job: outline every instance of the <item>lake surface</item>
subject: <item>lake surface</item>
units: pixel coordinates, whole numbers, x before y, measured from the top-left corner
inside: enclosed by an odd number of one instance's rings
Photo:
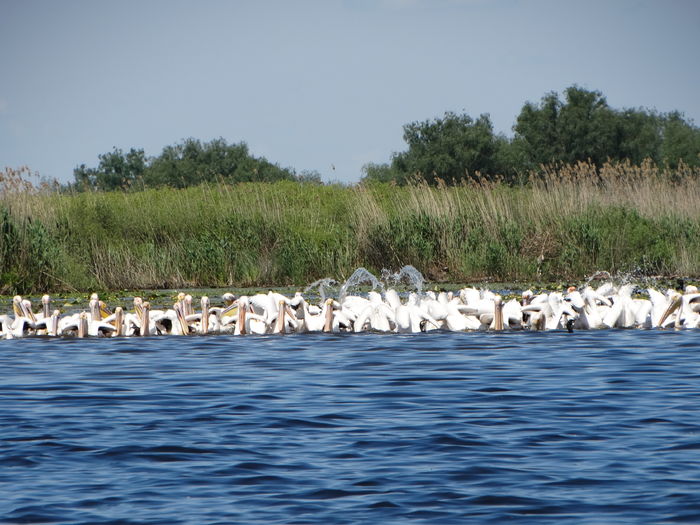
[[[158,523],[169,524],[238,523],[604,523],[700,523],[700,331],[628,331],[579,332],[377,334],[181,337],[101,339],[29,339],[0,342],[0,523]]]

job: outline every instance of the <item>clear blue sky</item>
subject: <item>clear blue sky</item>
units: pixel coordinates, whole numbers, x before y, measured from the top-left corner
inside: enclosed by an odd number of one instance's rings
[[[79,163],[97,167],[99,154],[118,148],[143,148],[148,156],[158,155],[163,147],[191,137],[205,141],[221,137],[231,143],[245,141],[253,154],[298,171],[317,170],[325,181],[357,182],[364,164],[388,162],[393,152],[404,150],[402,125],[441,116],[447,111],[490,114],[496,131],[508,135],[523,104],[575,84],[602,92],[612,107],[645,107],[662,111],[680,110],[697,124],[700,120],[700,2],[693,0],[325,0],[310,1],[219,0],[0,0],[0,167],[27,165],[42,175],[68,181]]]

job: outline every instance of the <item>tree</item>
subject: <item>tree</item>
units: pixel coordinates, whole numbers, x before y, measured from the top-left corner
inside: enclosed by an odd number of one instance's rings
[[[700,166],[700,129],[691,122],[684,119],[682,114],[676,111],[668,114],[664,118],[662,131],[663,139],[661,146],[661,159],[673,169],[677,168],[681,161],[690,166]]]
[[[620,160],[626,159],[635,164],[640,164],[646,159],[650,159],[657,163],[661,161],[661,152],[663,117],[655,113],[642,109],[625,109],[616,113],[616,133],[614,141],[616,152],[615,159]]]
[[[112,152],[98,155],[99,163],[98,168],[87,168],[84,163],[74,169],[74,177],[77,185],[83,189],[94,189],[104,191],[130,188],[143,174],[146,167],[146,159],[144,150],[131,148],[126,154],[120,149],[115,147]]]
[[[206,182],[221,180],[235,182],[294,180],[294,171],[281,168],[263,158],[256,158],[249,153],[248,146],[243,142],[236,144],[229,144],[222,138],[203,143],[190,137],[178,145],[166,146],[160,156],[154,158],[144,176],[145,186],[161,186],[186,187]]]
[[[563,102],[556,93],[549,93],[543,97],[539,105],[526,103],[517,118],[513,147],[523,155],[525,167],[532,170],[539,165],[557,162],[570,163],[589,160],[599,166],[609,160],[627,160],[637,165],[648,158],[657,163],[665,162],[672,168],[676,168],[680,160],[689,165],[700,165],[700,130],[677,112],[662,114],[643,109],[628,109],[616,110],[609,107],[604,96],[599,91],[589,91],[576,86],[565,89]]]
[[[75,185],[77,189],[113,190],[118,189],[128,189],[138,182],[138,187],[151,187],[168,186],[181,188],[199,184],[204,182],[225,181],[231,182],[293,180],[320,181],[320,175],[304,171],[298,178],[293,170],[282,168],[262,158],[257,158],[251,155],[245,143],[229,144],[222,138],[203,143],[190,137],[178,144],[164,147],[162,153],[156,157],[147,159],[142,149],[132,149],[126,154],[120,149],[116,148],[111,152],[97,156],[100,161],[97,168],[89,168],[84,163],[74,169]]]
[[[367,181],[382,182],[388,183],[391,182],[395,182],[403,185],[406,181],[405,174],[397,172],[387,163],[380,164],[374,163],[367,163],[362,168],[363,174],[364,172],[363,180]]]
[[[448,111],[443,117],[405,125],[403,137],[408,146],[408,150],[394,155],[392,160],[391,169],[404,180],[413,176],[420,176],[429,182],[435,182],[438,178],[450,183],[458,182],[468,177],[475,177],[477,172],[485,174],[493,174],[495,170],[494,155],[497,149],[497,142],[489,116],[484,114],[475,120],[465,114],[459,115]],[[372,165],[367,168],[378,175],[387,176],[387,170],[378,170],[376,166]]]
[[[599,166],[610,158],[617,158],[616,139],[617,134],[615,113],[608,105],[604,96],[599,91],[589,91],[576,86],[565,89],[563,102],[555,92],[549,93],[543,97],[539,106],[527,102],[516,120],[514,140],[524,153],[531,168],[541,164],[556,162],[571,163],[590,160]]]
[[[539,106],[529,102],[525,103],[518,117],[514,127],[515,135],[513,143],[526,161],[525,169],[534,169],[537,165],[554,162],[561,159],[564,153],[559,136],[558,122],[562,104],[556,92],[550,92],[543,97]]]

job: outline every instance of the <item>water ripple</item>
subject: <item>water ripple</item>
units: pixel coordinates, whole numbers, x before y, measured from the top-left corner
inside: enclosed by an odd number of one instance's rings
[[[700,345],[696,331],[619,331],[598,332],[423,334],[389,337],[373,334],[201,338],[93,340],[39,338],[4,342],[0,359],[0,494],[0,522],[7,523],[469,523],[695,523],[700,522]]]

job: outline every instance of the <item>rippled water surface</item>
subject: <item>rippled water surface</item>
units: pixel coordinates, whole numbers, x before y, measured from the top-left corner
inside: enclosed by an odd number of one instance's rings
[[[564,523],[700,523],[700,332],[617,331],[565,333],[434,333],[405,336],[368,334],[241,337],[134,338],[113,340],[39,339],[0,341],[0,517],[2,523]]]

